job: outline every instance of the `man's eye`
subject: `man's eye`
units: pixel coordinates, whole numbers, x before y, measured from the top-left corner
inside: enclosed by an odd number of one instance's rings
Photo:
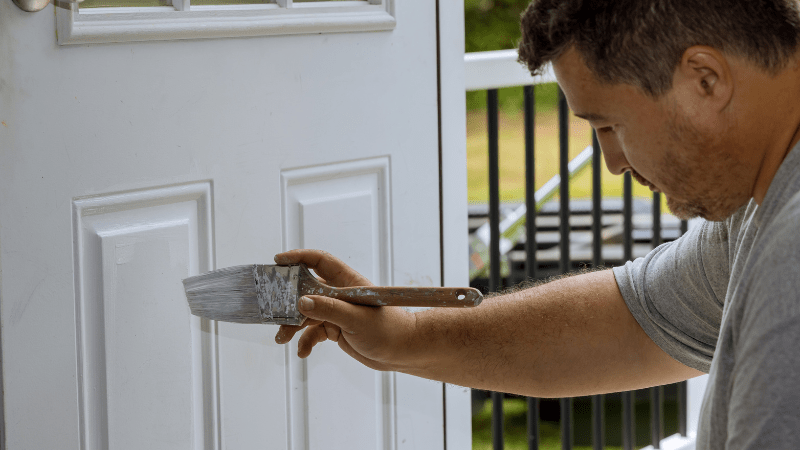
[[[605,126],[607,127],[602,127],[597,130],[599,132],[604,132],[602,133],[608,132],[612,132],[614,131],[613,126]]]

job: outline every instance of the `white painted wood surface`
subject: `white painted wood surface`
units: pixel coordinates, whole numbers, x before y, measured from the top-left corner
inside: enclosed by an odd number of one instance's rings
[[[190,316],[179,280],[212,267],[271,261],[273,254],[300,244],[332,250],[377,282],[400,285],[440,285],[436,34],[435,3],[411,0],[395,6],[396,27],[391,31],[91,45],[58,46],[52,5],[38,13],[24,13],[10,2],[0,2],[0,304],[6,443],[8,449],[442,449],[444,440],[442,384],[406,376],[374,372],[353,362],[331,343],[324,344],[306,361],[297,360],[295,347],[274,344],[275,327],[205,322]]]
[[[467,192],[465,74],[464,55],[465,44],[464,25],[464,2],[439,2],[440,52],[440,87],[442,144],[442,213],[443,233],[442,240],[444,286],[469,286],[469,248],[468,235],[462,231],[468,228]],[[472,448],[471,409],[471,389],[448,385],[445,391],[446,442],[448,450],[467,450]]]
[[[463,59],[465,74],[465,89],[469,91],[538,84],[555,82],[556,78],[550,64],[545,67],[542,74],[537,76],[532,76],[525,66],[518,62],[518,53],[516,49],[503,50],[469,53],[465,54]]]

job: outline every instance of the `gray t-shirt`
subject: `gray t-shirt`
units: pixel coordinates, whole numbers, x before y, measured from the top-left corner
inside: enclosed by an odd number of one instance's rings
[[[752,201],[723,222],[704,222],[676,241],[659,246],[646,256],[614,269],[616,280],[631,313],[656,344],[675,359],[691,367],[710,374],[701,412],[696,449],[800,449],[800,147],[799,143],[788,154],[775,176],[761,205]]]

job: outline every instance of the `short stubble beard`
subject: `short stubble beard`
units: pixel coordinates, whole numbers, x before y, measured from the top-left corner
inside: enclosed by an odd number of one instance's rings
[[[726,219],[750,200],[751,194],[745,182],[746,178],[743,167],[734,157],[728,149],[714,149],[715,140],[713,136],[703,133],[674,110],[669,115],[667,130],[673,145],[663,153],[662,165],[664,177],[673,186],[663,186],[667,199],[667,204],[672,213],[679,218],[684,220],[699,217],[712,221],[721,221]]]

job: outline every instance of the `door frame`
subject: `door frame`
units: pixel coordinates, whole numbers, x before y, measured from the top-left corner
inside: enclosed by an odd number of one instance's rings
[[[439,151],[441,244],[440,248],[441,280],[443,286],[468,286],[468,210],[466,156],[466,115],[464,55],[465,51],[464,2],[436,1],[437,29],[439,128],[440,146]],[[444,445],[445,450],[472,449],[471,410],[471,389],[444,383],[443,388],[445,440]]]

